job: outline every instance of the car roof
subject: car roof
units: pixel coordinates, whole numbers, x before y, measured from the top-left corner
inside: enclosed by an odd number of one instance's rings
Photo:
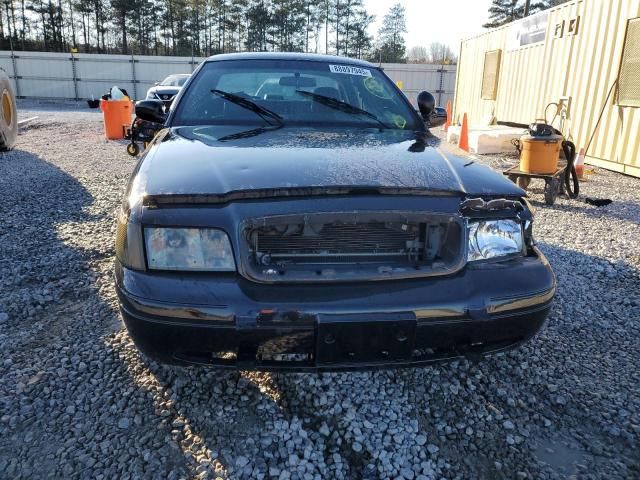
[[[306,61],[327,62],[352,65],[371,68],[377,68],[377,66],[369,62],[352,58],[339,56],[303,53],[287,52],[246,52],[242,53],[219,54],[207,58],[206,63],[210,62],[234,60],[291,60]]]

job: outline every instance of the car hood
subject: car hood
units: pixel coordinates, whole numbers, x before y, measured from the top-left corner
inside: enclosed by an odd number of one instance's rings
[[[181,87],[171,86],[164,86],[159,85],[152,87],[148,90],[151,92],[154,92],[158,94],[166,94],[175,95],[179,92]]]
[[[458,194],[469,196],[493,196],[518,197],[526,194],[519,187],[488,167],[469,158],[455,156],[441,148],[439,139],[429,133],[394,130],[362,129],[285,128],[249,131],[247,137],[224,139],[230,135],[247,133],[251,126],[202,126],[197,127],[175,127],[162,131],[139,166],[131,189],[142,196],[242,196],[243,192],[265,192],[264,196],[279,196],[300,188],[312,193],[345,193],[343,187],[383,193]]]

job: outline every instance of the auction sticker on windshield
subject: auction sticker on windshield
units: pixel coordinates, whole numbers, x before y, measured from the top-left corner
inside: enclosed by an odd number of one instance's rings
[[[371,77],[371,73],[370,70],[358,67],[345,65],[329,65],[329,68],[332,73],[338,73]]]

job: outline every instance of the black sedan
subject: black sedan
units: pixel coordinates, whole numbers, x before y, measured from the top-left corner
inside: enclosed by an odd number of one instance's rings
[[[552,269],[533,241],[532,211],[521,189],[484,165],[443,151],[429,129],[446,119],[426,91],[419,96],[419,114],[380,68],[363,61],[318,55],[253,53],[213,56],[198,67],[166,117],[160,102],[142,101],[135,110],[140,118],[165,123],[132,174],[117,224],[115,279],[124,321],[138,348],[160,362],[266,369],[330,370],[421,365],[432,361],[469,357],[512,348],[530,339],[545,323],[557,287]]]

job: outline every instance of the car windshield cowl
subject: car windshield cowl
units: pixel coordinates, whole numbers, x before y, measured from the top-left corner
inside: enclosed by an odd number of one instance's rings
[[[281,128],[285,125],[282,123],[273,125],[255,128],[256,129],[245,130],[232,134],[225,135],[217,139],[219,142],[223,142],[233,140],[253,137],[269,131],[273,131]]]

